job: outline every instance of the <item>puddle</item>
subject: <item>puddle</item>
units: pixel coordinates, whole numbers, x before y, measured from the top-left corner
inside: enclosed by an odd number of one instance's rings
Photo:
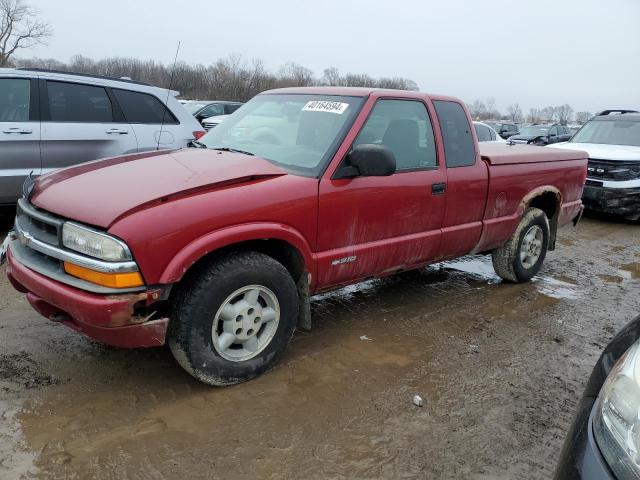
[[[443,262],[433,265],[443,268],[456,270],[462,272],[471,274],[474,276],[486,281],[491,284],[501,283],[502,279],[496,274],[491,262],[491,257],[487,256],[485,257],[464,257],[459,260]]]
[[[352,296],[356,294],[365,292],[375,287],[377,280],[369,280],[356,284],[347,286],[340,289],[324,293],[319,294],[311,297],[311,301],[318,301],[330,298],[347,299]]]
[[[34,463],[36,456],[34,453],[26,448],[26,444],[20,424],[17,420],[18,410],[16,406],[10,407],[8,402],[0,399],[0,421],[4,426],[0,434],[0,475],[3,471],[10,472],[14,478],[30,477],[37,474],[38,470]]]
[[[574,300],[580,297],[581,293],[577,289],[577,285],[550,277],[544,276],[535,276],[532,280],[538,291],[542,294],[552,298],[559,299]]]
[[[635,279],[640,278],[640,263],[629,263],[622,266],[619,272],[624,278],[629,279]]]
[[[597,278],[598,277],[602,280],[607,283],[616,283],[618,284],[623,282],[623,277],[621,276],[615,275],[601,274],[597,274]]]

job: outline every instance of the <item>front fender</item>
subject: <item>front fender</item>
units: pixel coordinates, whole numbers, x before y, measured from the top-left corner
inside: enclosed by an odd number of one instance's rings
[[[308,242],[300,232],[288,225],[277,223],[249,223],[225,228],[209,233],[192,241],[188,244],[174,256],[162,273],[159,283],[166,284],[178,282],[194,263],[206,255],[219,249],[246,241],[271,239],[284,241],[290,244],[299,251],[304,260],[306,270],[312,274],[312,283],[315,283],[316,273],[316,264],[315,257]]]

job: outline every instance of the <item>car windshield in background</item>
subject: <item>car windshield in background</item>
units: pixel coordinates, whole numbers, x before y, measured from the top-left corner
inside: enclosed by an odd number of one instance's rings
[[[524,127],[520,129],[520,135],[523,136],[537,136],[546,135],[549,131],[550,129],[546,127],[537,127],[533,126],[531,127]]]
[[[247,152],[261,157],[283,168],[291,173],[307,176],[318,176],[340,143],[361,107],[364,99],[359,97],[317,95],[267,94],[255,97],[199,141],[208,148]]]
[[[588,143],[618,145],[636,146],[640,146],[640,121],[621,120],[595,120],[590,122],[585,125],[575,134],[571,140],[572,143]]]
[[[187,103],[183,104],[184,108],[192,115],[207,105],[206,103]]]

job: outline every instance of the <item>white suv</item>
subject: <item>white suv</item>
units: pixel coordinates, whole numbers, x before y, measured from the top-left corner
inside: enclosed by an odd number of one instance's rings
[[[96,159],[149,150],[180,148],[204,134],[200,125],[174,97],[177,93],[130,80],[34,69],[0,69],[0,204],[14,204],[21,194],[25,177],[31,173],[35,176],[60,168]]]
[[[549,147],[588,151],[589,157],[587,179],[583,195],[583,202],[588,209],[621,215],[632,220],[640,220],[640,112],[628,110],[607,110],[590,119],[568,142],[554,144]]]

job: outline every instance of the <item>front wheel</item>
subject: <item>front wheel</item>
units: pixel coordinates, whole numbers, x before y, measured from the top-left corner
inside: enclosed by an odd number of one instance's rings
[[[526,282],[538,273],[545,258],[549,243],[550,233],[549,222],[544,212],[537,208],[527,208],[515,232],[503,246],[492,252],[493,265],[497,274],[505,280],[516,283]]]
[[[269,256],[255,252],[242,252],[230,255],[214,263],[203,266],[185,282],[177,294],[169,337],[169,345],[175,358],[184,369],[199,380],[212,385],[230,385],[248,380],[266,371],[277,362],[293,335],[297,323],[298,307],[298,296],[294,281],[284,266]]]

